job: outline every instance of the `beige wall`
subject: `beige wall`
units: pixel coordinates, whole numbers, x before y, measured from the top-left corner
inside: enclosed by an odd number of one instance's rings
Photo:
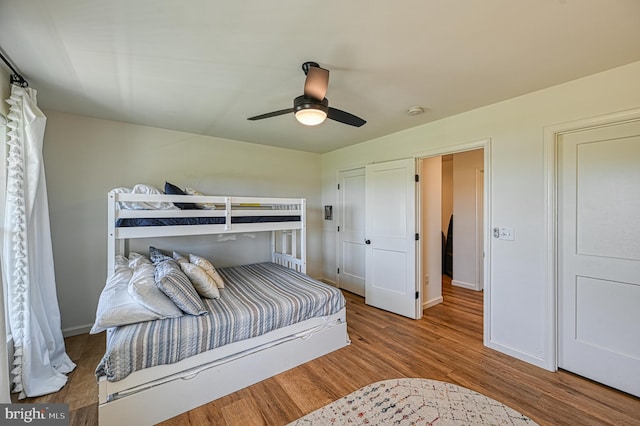
[[[452,284],[466,288],[477,289],[479,285],[476,275],[477,260],[476,223],[476,170],[483,170],[484,155],[482,149],[453,154],[453,174],[452,178],[453,194],[453,271]]]
[[[106,194],[115,187],[146,183],[162,189],[165,179],[181,187],[189,185],[207,194],[288,197],[306,197],[308,202],[308,274],[315,277],[321,277],[321,250],[320,155],[179,132],[96,119],[52,111],[44,111],[48,118],[44,144],[44,156],[49,202],[57,285],[63,329],[67,334],[82,331],[93,322],[98,298],[106,277]],[[267,260],[269,246],[268,239],[261,235],[237,236],[236,241],[220,242],[214,237],[177,238],[170,242],[149,240],[134,248],[145,252],[151,243],[165,250],[177,249],[208,256],[219,266]]]
[[[0,63],[0,112],[6,115],[8,114],[9,105],[5,101],[10,95],[10,85],[9,81],[10,77],[10,71],[6,69],[3,63]]]
[[[421,222],[422,226],[420,239],[422,251],[422,274],[421,279],[423,292],[422,301],[424,307],[429,307],[442,302],[442,254],[441,219],[443,161],[441,155],[423,159],[420,173],[421,189]]]
[[[506,226],[515,228],[516,241],[491,240],[489,249],[490,275],[486,288],[490,285],[490,315],[487,319],[487,341],[490,346],[540,366],[549,365],[549,321],[554,308],[547,305],[549,292],[546,252],[547,247],[545,222],[547,194],[545,190],[544,128],[556,124],[640,107],[640,61],[625,66],[471,111],[432,123],[325,154],[322,158],[323,204],[335,204],[335,178],[338,171],[380,161],[453,152],[473,142],[490,139],[490,169],[484,173],[491,185],[489,226]],[[335,258],[326,258],[322,269],[330,280],[335,276]],[[324,243],[335,247],[335,234],[326,232]]]
[[[442,161],[442,215],[441,213],[442,231],[446,237],[450,218],[453,213],[453,156],[443,156]]]

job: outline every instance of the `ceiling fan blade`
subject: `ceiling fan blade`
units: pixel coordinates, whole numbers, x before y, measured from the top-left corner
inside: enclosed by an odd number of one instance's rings
[[[278,110],[280,111],[275,111],[252,117],[249,117],[248,120],[254,121],[278,116],[294,112],[293,108],[287,108],[289,109]]]
[[[328,118],[342,123],[357,127],[360,127],[367,122],[361,118],[349,113],[335,108],[329,107]]]
[[[329,71],[320,67],[314,66],[310,66],[308,69],[304,89],[304,95],[321,101],[325,98],[327,90],[329,78]]]

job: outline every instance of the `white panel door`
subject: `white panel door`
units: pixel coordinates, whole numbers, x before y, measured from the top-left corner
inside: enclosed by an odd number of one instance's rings
[[[558,215],[559,257],[558,261],[559,275],[559,367],[640,397],[640,121],[565,134],[559,140]]]
[[[338,287],[364,297],[365,295],[365,168],[339,172],[339,199],[338,226]]]
[[[416,222],[415,218],[416,207],[415,159],[406,159],[366,166],[366,269],[365,302],[370,305],[412,318],[421,318],[422,310],[418,308],[419,302],[416,275],[416,245],[415,236]]]

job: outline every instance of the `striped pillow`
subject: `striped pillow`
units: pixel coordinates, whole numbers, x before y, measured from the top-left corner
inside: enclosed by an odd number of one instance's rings
[[[172,260],[166,260],[156,264],[155,275],[156,286],[172,300],[183,312],[193,315],[203,315],[208,313],[202,300],[196,291],[188,277],[183,273],[177,263]]]

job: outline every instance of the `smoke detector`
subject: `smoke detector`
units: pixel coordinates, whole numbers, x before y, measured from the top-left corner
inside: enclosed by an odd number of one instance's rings
[[[413,106],[409,108],[408,107],[407,114],[411,116],[419,115],[423,113],[424,113],[424,109],[422,107],[418,106]]]

